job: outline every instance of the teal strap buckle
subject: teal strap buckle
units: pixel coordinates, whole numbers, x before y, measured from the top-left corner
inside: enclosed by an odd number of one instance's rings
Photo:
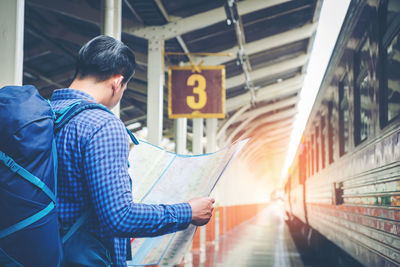
[[[15,162],[11,157],[7,156],[4,152],[0,151],[0,161],[4,163],[10,170],[42,190],[53,202],[54,203],[56,203],[56,198],[52,191],[48,188],[46,184],[37,177],[32,174],[28,171]]]

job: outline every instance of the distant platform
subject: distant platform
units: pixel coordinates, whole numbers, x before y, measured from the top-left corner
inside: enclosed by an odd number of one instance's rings
[[[228,266],[241,266],[264,267],[268,266],[275,267],[300,267],[304,266],[302,262],[301,257],[297,250],[284,219],[283,210],[279,205],[271,204],[254,218],[240,225],[230,232],[220,237],[219,240],[207,243],[205,252],[197,250],[192,252],[191,258],[187,256],[184,264],[179,265],[179,267],[192,267],[213,266],[217,267]]]

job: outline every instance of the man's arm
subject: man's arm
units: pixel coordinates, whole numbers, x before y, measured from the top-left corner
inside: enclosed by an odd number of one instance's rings
[[[117,236],[138,237],[145,237],[161,235],[185,229],[191,223],[198,225],[206,224],[211,216],[212,206],[211,199],[207,198],[194,199],[188,203],[184,203],[172,205],[152,205],[133,203],[127,166],[127,161],[129,152],[127,135],[123,124],[115,118],[111,118],[109,121],[105,122],[101,128],[94,132],[84,148],[83,168],[91,199],[100,223]]]

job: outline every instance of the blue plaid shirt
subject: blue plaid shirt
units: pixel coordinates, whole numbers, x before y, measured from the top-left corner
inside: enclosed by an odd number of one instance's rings
[[[63,228],[69,228],[85,210],[93,210],[92,215],[85,224],[86,229],[97,236],[110,251],[116,266],[126,266],[127,246],[130,237],[150,237],[169,233],[185,229],[190,224],[192,213],[190,205],[186,203],[171,205],[150,205],[134,203],[132,199],[132,194],[127,164],[129,149],[129,143],[124,124],[116,117],[100,109],[91,109],[82,112],[73,118],[57,133],[56,138],[58,153],[58,210],[61,224]],[[55,110],[60,110],[80,99],[96,102],[91,96],[81,91],[70,89],[59,89],[54,92],[52,98],[52,105]]]

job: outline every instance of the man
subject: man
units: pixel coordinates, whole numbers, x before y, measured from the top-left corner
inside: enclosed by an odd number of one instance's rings
[[[212,213],[214,200],[210,198],[197,198],[184,203],[173,205],[150,205],[133,203],[132,198],[127,164],[129,149],[129,142],[124,125],[118,118],[107,112],[99,109],[90,109],[80,113],[73,118],[57,133],[56,138],[58,153],[58,208],[60,220],[63,229],[67,229],[72,226],[82,213],[88,210],[93,211],[83,227],[98,238],[110,252],[115,266],[126,266],[127,246],[130,237],[147,237],[161,235],[185,229],[191,223],[197,225],[205,225],[209,220]],[[134,73],[135,61],[133,52],[121,42],[107,36],[98,36],[90,41],[81,48],[77,60],[76,73],[73,81],[69,88],[54,91],[52,98],[52,104],[55,110],[61,110],[76,101],[81,99],[99,103],[111,109],[120,101],[129,81]]]

